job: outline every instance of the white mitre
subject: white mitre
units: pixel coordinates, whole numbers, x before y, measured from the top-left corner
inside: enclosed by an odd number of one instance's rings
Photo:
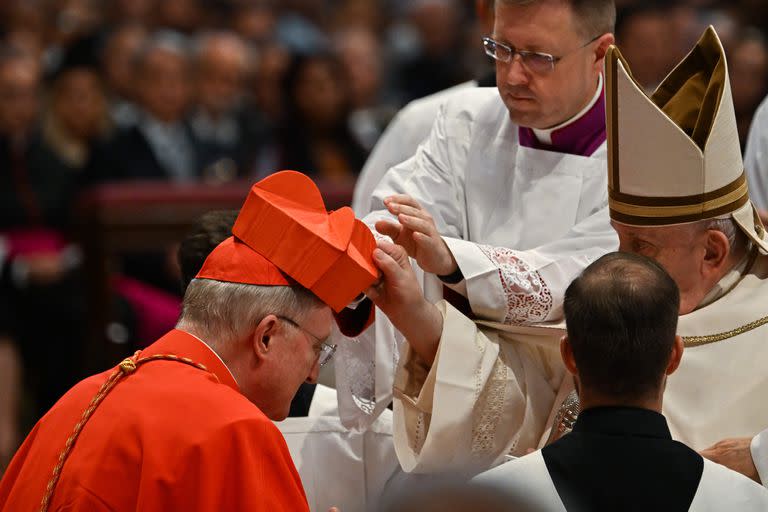
[[[762,238],[765,231],[750,200],[741,154],[725,52],[715,30],[710,26],[687,56],[665,79],[649,98],[632,76],[628,65],[617,48],[612,46],[606,56],[606,96],[609,163],[609,204],[612,221],[637,226],[662,226],[689,223],[708,219],[732,217],[744,232],[763,252],[768,253],[768,243]]]

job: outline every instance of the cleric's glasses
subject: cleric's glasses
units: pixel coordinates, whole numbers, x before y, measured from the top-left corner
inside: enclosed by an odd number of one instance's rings
[[[554,70],[556,63],[568,55],[584,48],[602,36],[596,36],[585,44],[561,56],[556,56],[546,53],[522,50],[516,49],[510,46],[496,41],[489,37],[482,37],[485,53],[492,58],[500,62],[507,63],[512,62],[515,56],[519,56],[522,64],[526,69],[535,74],[544,75],[550,73]]]

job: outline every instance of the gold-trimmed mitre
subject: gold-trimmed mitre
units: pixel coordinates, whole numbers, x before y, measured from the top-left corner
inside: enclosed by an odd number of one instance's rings
[[[768,252],[768,244],[763,239],[763,228],[750,201],[742,160],[725,53],[714,28],[709,26],[691,51],[665,79],[649,98],[632,76],[628,65],[615,45],[610,47],[606,56],[606,100],[609,161],[609,203],[611,219],[619,223],[636,226],[660,226],[681,224],[731,216],[740,227],[764,252]]]

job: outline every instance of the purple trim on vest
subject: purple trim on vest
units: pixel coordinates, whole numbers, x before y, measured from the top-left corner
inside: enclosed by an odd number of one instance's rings
[[[606,127],[604,87],[600,97],[596,103],[580,118],[553,132],[551,145],[541,143],[531,128],[519,126],[519,141],[522,146],[532,148],[584,156],[591,156],[606,140]]]

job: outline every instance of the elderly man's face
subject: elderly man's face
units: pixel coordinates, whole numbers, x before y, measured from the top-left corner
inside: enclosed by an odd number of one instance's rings
[[[319,357],[322,343],[330,336],[333,318],[330,308],[325,306],[310,310],[304,318],[288,319],[278,318],[281,325],[270,349],[275,352],[269,358],[269,367],[265,375],[265,388],[259,392],[259,399],[257,404],[270,419],[279,421],[287,417],[292,399],[303,382],[316,383],[319,371]]]
[[[514,49],[547,53],[561,58],[550,73],[533,73],[517,56],[509,62],[496,61],[497,85],[502,99],[510,113],[512,121],[523,126],[542,129],[553,127],[575,116],[594,97],[602,64],[596,64],[595,48],[599,45],[597,41],[580,48],[593,38],[602,34],[583,34],[579,31],[571,8],[567,2],[544,1],[525,6],[496,2],[495,21],[493,39]]]
[[[680,314],[684,315],[694,310],[710,290],[711,285],[702,278],[701,269],[707,252],[706,241],[708,232],[693,230],[688,225],[652,227],[641,227],[629,226],[616,222],[611,222],[618,235],[620,244],[619,250],[639,254],[655,260],[665,269],[677,284],[681,294]]]
[[[166,123],[179,122],[185,114],[190,98],[190,72],[188,63],[181,55],[162,49],[155,49],[147,56],[140,72],[139,82],[142,106],[158,119]]]
[[[201,106],[212,116],[218,116],[226,114],[238,103],[243,92],[243,84],[246,71],[246,48],[234,41],[223,40],[211,43],[199,60],[197,80],[198,90],[198,100]]]

